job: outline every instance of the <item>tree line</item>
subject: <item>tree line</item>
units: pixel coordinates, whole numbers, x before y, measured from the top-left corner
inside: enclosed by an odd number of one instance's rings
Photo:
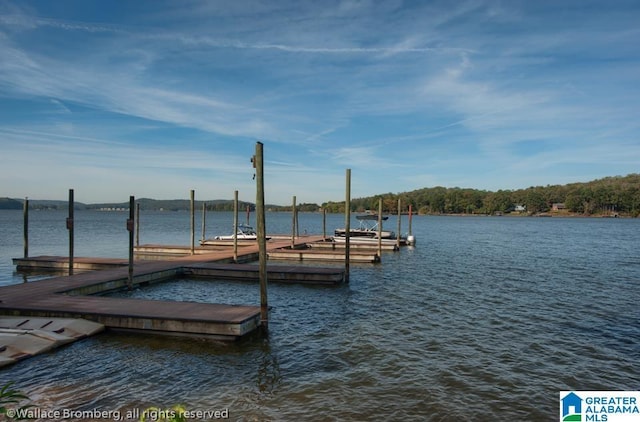
[[[533,186],[525,189],[492,191],[463,188],[430,187],[397,194],[389,193],[368,197],[351,199],[351,211],[358,212],[378,209],[378,201],[382,199],[384,213],[397,213],[398,198],[404,213],[410,204],[414,212],[422,214],[484,214],[507,213],[516,211],[528,214],[537,214],[550,212],[555,204],[570,213],[587,215],[610,214],[630,215],[637,218],[640,213],[640,174],[630,174],[626,176],[608,177],[584,183],[575,183],[564,185]],[[344,201],[340,202],[328,202],[321,205],[329,212],[344,212]]]

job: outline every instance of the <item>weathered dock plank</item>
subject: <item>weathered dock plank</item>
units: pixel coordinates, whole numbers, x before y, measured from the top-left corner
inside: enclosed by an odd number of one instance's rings
[[[118,269],[79,274],[69,277],[60,277],[21,284],[0,287],[0,313],[7,315],[26,315],[44,317],[82,318],[98,322],[109,328],[141,330],[152,332],[162,332],[177,335],[198,335],[226,339],[240,337],[256,329],[259,325],[260,308],[256,306],[243,306],[187,302],[146,300],[92,296],[78,296],[88,291],[101,291],[116,288],[117,280],[121,280],[117,288],[126,287],[126,271]],[[135,270],[134,285],[167,278],[168,274],[178,272],[178,268],[167,263],[154,262],[141,265]]]
[[[310,267],[273,265],[267,267],[267,277],[269,282],[313,284],[338,284],[343,282],[345,272],[343,268]],[[183,276],[189,276],[226,279],[258,281],[258,275],[259,269],[258,265],[244,264],[229,264],[205,263],[204,264],[190,265],[183,267]]]
[[[324,242],[319,242],[309,243],[308,246],[313,249],[336,250],[343,250],[346,248],[346,244],[344,243],[326,241]],[[350,250],[355,251],[374,251],[378,249],[378,245],[374,243],[363,243],[352,242],[350,245]],[[395,243],[391,244],[387,242],[381,245],[381,249],[385,251],[398,251],[399,247]]]
[[[18,271],[33,270],[57,270],[64,271],[69,269],[69,261],[68,257],[52,256],[36,256],[38,257],[18,258],[13,258],[13,263]],[[110,258],[100,258],[74,257],[73,264],[73,268],[80,270],[100,270],[120,267],[128,265],[128,260],[124,259]]]
[[[294,260],[339,261],[345,261],[345,252],[337,250],[315,250],[311,247],[306,249],[280,249],[268,251],[267,254],[269,259],[278,260]],[[357,251],[351,251],[349,255],[350,262],[365,262],[372,263],[379,262],[380,258],[377,253],[373,252]]]
[[[35,298],[31,301],[23,301],[13,307],[0,302],[0,309],[4,313],[45,317],[81,318],[97,322],[111,329],[142,330],[150,332],[180,335],[197,335],[217,338],[240,337],[259,327],[260,307],[160,300],[147,300],[90,296],[44,295]]]

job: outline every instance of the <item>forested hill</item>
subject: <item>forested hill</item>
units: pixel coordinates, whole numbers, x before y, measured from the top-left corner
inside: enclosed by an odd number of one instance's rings
[[[640,174],[632,174],[625,176],[608,177],[588,182],[563,185],[553,185],[530,187],[525,189],[492,191],[463,188],[430,187],[402,193],[389,193],[368,197],[351,199],[351,209],[355,212],[378,209],[378,201],[382,197],[384,213],[396,213],[399,197],[405,213],[411,204],[413,211],[422,214],[487,214],[517,212],[528,214],[536,214],[550,212],[555,204],[561,206],[561,212],[588,215],[609,214],[630,215],[636,217],[640,216]],[[190,201],[186,199],[161,200],[143,198],[136,200],[142,210],[162,210],[167,211],[190,210]],[[298,211],[314,212],[326,208],[328,212],[344,212],[344,201],[323,203],[322,206],[312,203],[297,204]],[[232,211],[234,206],[232,200],[212,200],[210,201],[195,201],[195,208],[201,211],[203,202],[209,211]],[[124,210],[129,208],[129,202],[115,203],[87,204],[76,202],[75,209],[111,210],[116,209]],[[38,200],[28,200],[31,209],[67,209],[68,203],[64,201]],[[21,199],[0,198],[0,209],[20,209],[24,205]],[[270,211],[291,211],[291,206],[266,205]],[[238,211],[243,212],[248,207],[254,212],[255,204],[240,201]]]
[[[424,214],[493,214],[498,212],[509,213],[517,209],[529,214],[545,213],[551,211],[554,205],[565,212],[588,215],[601,214],[613,214],[630,215],[636,217],[640,214],[640,174],[632,174],[625,176],[608,177],[588,182],[563,185],[552,185],[531,187],[524,189],[491,191],[462,188],[431,187],[398,194],[389,193],[370,197],[352,199],[352,211],[377,210],[379,198],[383,198],[383,208],[385,212],[397,212],[398,197],[405,211],[410,203],[414,211]],[[330,212],[344,212],[344,202],[330,202],[322,205]]]
[[[23,203],[19,201],[10,198],[4,197],[5,198],[0,198],[0,209],[22,209],[23,207]]]

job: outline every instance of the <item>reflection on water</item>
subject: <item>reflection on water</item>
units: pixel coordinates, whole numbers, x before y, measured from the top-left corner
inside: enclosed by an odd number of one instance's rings
[[[108,332],[0,370],[1,379],[13,380],[39,407],[54,408],[121,410],[183,404],[189,409],[210,410],[228,409],[231,420],[544,420],[557,419],[559,390],[635,390],[640,383],[640,313],[637,303],[640,293],[640,260],[636,252],[640,221],[617,219],[552,219],[419,217],[412,220],[418,246],[384,254],[382,265],[357,264],[351,266],[351,284],[333,288],[269,284],[270,333],[267,339],[254,336],[233,344],[134,333]],[[258,284],[220,280],[185,279],[118,294],[124,296],[258,305]],[[316,215],[301,216],[301,227],[320,232],[322,221]],[[285,233],[291,216],[283,214],[280,223]],[[335,216],[328,226],[342,226],[342,216]],[[161,215],[162,224],[171,225],[171,218]],[[8,274],[3,281],[23,282]],[[177,228],[163,230],[175,235]]]

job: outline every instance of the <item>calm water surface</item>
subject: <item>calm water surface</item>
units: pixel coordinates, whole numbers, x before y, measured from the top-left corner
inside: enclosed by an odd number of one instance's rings
[[[335,288],[270,284],[270,338],[253,338],[231,344],[137,334],[105,333],[0,370],[0,381],[13,381],[41,409],[126,410],[182,403],[190,410],[229,410],[230,420],[437,420],[557,420],[559,390],[639,390],[640,384],[640,258],[638,252],[640,220],[485,217],[413,217],[413,232],[418,240],[418,246],[384,254],[382,265],[351,265],[351,283]],[[120,294],[131,297],[259,305],[257,284],[186,279]],[[76,256],[127,257],[126,214],[76,211]],[[31,212],[30,254],[67,254],[69,247],[63,212]],[[189,244],[189,213],[144,213],[141,220],[141,243]],[[10,258],[22,256],[22,211],[0,211],[0,284],[24,283],[25,277],[14,273]],[[232,214],[209,213],[207,235],[231,232]],[[267,230],[271,233],[290,233],[291,214],[267,214]],[[300,214],[300,231],[322,233],[322,215]],[[327,216],[327,231],[345,225],[343,215]],[[396,230],[395,216],[386,227]]]

